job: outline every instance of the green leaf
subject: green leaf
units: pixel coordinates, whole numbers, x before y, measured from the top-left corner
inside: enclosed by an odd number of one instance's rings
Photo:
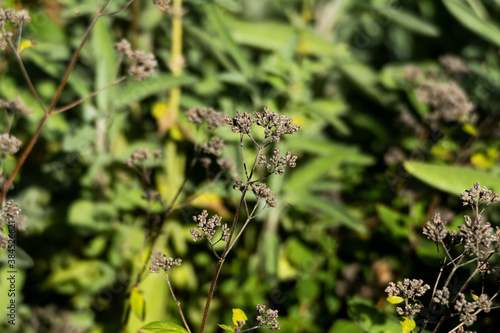
[[[318,210],[332,219],[332,224],[342,224],[360,233],[366,233],[366,228],[361,221],[350,214],[345,207],[320,197],[309,195],[305,195],[303,193],[299,202],[294,203],[294,206],[301,207],[306,207],[309,209],[316,209]]]
[[[463,25],[467,28],[483,38],[493,43],[500,47],[500,28],[494,23],[488,20],[481,18],[474,13],[468,6],[465,1],[461,0],[443,0],[444,4],[453,16]]]
[[[458,166],[439,165],[427,163],[409,161],[404,163],[405,170],[423,182],[433,187],[448,193],[458,196],[464,191],[472,187],[476,181],[480,182],[481,186],[485,186],[492,190],[497,192],[500,191],[500,178],[492,174],[464,167]]]
[[[226,331],[234,332],[234,329],[227,325],[222,324],[218,324],[219,327]]]
[[[141,331],[148,332],[172,333],[180,332],[187,333],[186,329],[179,325],[167,322],[155,321],[157,322],[152,322],[145,325],[140,328]]]
[[[415,33],[431,37],[438,37],[440,34],[439,28],[433,24],[424,20],[417,16],[411,13],[397,10],[391,12],[391,17],[395,23],[406,29]]]
[[[346,77],[348,79],[361,90],[361,92],[381,105],[386,107],[393,103],[397,100],[397,96],[393,92],[387,91],[380,86],[379,78],[376,72],[372,68],[362,63],[352,62],[341,65],[339,68]]]
[[[401,332],[401,327],[394,317],[378,311],[372,302],[358,297],[353,297],[355,298],[347,299],[348,313],[350,317],[358,323],[363,328],[365,332],[375,333],[384,332]]]
[[[141,290],[137,287],[133,287],[131,291],[130,300],[130,302],[131,308],[134,314],[142,321],[144,320],[145,316],[145,302],[143,294]]]
[[[364,333],[365,331],[357,324],[356,323],[349,320],[342,319],[338,319],[337,321],[336,319],[333,325],[328,332],[329,333],[343,333],[347,332],[352,333]]]
[[[221,11],[217,6],[213,5],[207,5],[206,10],[207,16],[210,22],[211,27],[216,30],[219,36],[222,40],[223,44],[228,52],[237,64],[239,68],[246,78],[250,78],[253,77],[254,70],[252,64],[248,60],[246,55],[238,44],[236,44],[229,32],[231,29],[227,26],[226,21],[223,17]]]
[[[405,238],[409,237],[409,233],[410,229],[408,225],[408,220],[407,216],[396,211],[382,204],[377,204],[376,207],[377,214],[380,219],[385,227],[390,230],[392,236]]]
[[[181,76],[175,77],[171,75],[157,75],[159,76],[152,77],[139,82],[135,81],[130,81],[118,94],[114,105],[116,109],[118,109],[158,93],[165,93],[165,91],[175,86],[189,85],[195,83],[197,79],[195,77],[187,76]]]
[[[96,64],[95,90],[101,89],[112,82],[117,62],[117,56],[115,51],[108,18],[102,18],[96,23],[91,39],[93,56]],[[109,103],[112,95],[111,92],[112,87],[99,93],[96,97],[97,106],[99,110],[103,112],[108,110]]]

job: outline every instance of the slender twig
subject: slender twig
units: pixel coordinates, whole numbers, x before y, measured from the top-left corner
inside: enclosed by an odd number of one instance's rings
[[[174,292],[172,287],[170,281],[169,277],[167,273],[165,273],[165,278],[166,280],[172,296],[176,304],[180,314],[182,320],[186,329],[187,329],[188,333],[191,333],[191,331],[184,316],[182,311],[180,302],[177,299]]]
[[[64,112],[75,107],[89,99],[95,96],[101,92],[113,86],[118,84],[126,79],[126,77],[124,76],[100,89],[96,91],[95,91],[88,95],[76,101],[56,110],[52,112],[52,114],[56,114]]]
[[[20,68],[24,78],[29,87],[30,91],[44,112],[46,114],[47,114],[47,110],[44,105],[35,89],[29,76],[22,60],[19,53],[16,49],[15,47],[9,39],[7,39],[9,45],[12,50],[19,67]]]
[[[129,0],[123,7],[118,10],[111,12],[107,13],[103,13],[100,15],[105,16],[111,16],[119,13],[126,9],[131,5],[134,0]]]

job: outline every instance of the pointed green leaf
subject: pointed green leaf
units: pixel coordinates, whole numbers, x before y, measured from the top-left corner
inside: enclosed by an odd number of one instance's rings
[[[400,11],[393,11],[391,17],[395,23],[406,29],[415,33],[431,37],[438,37],[440,34],[439,28],[433,24],[424,20],[417,16],[408,12]]]
[[[221,324],[219,324],[217,325],[225,331],[234,332],[234,329],[227,325]]]
[[[454,17],[463,25],[467,28],[483,38],[499,46],[500,46],[500,28],[494,23],[488,20],[480,18],[463,0],[444,0],[443,3]]]
[[[114,107],[117,109],[124,107],[132,103],[137,102],[152,95],[159,93],[164,93],[169,89],[175,86],[192,84],[196,82],[196,78],[189,76],[183,76],[175,77],[171,75],[160,75],[140,81],[130,81],[118,94]]]
[[[420,180],[433,187],[448,193],[459,196],[461,192],[472,187],[476,181],[480,182],[481,186],[485,186],[494,191],[500,191],[500,177],[484,172],[465,167],[457,166],[439,165],[427,163],[409,161],[404,163],[405,170]]]
[[[140,328],[141,332],[149,332],[170,333],[179,333],[177,332],[187,333],[187,330],[181,326],[173,323],[156,321],[157,322],[152,322],[145,325]]]

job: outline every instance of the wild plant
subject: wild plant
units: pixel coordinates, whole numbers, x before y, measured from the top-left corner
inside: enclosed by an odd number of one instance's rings
[[[219,170],[211,180],[216,181],[226,172],[233,168],[231,161],[220,158],[224,143],[213,131],[224,123],[230,125],[232,132],[238,134],[244,176],[240,179],[235,179],[234,190],[239,191],[241,196],[232,221],[225,223],[215,214],[210,217],[207,209],[193,218],[195,225],[190,232],[195,242],[205,238],[214,256],[218,261],[207,299],[204,313],[199,332],[205,332],[209,311],[221,270],[230,253],[251,221],[268,208],[277,207],[272,191],[267,187],[265,180],[272,175],[283,175],[287,167],[295,167],[297,157],[288,152],[282,157],[278,148],[269,153],[270,149],[278,144],[282,136],[295,133],[300,127],[293,125],[292,119],[271,112],[266,107],[262,113],[236,113],[234,119],[212,109],[194,108],[185,113],[189,121],[205,128],[201,131],[206,135],[201,144],[195,144],[194,155],[187,169],[185,177],[174,196],[167,201],[154,188],[154,171],[150,164],[158,164],[163,154],[159,150],[152,153],[143,148],[137,149],[125,163],[138,173],[144,189],[143,198],[151,205],[146,217],[143,249],[136,276],[127,292],[131,303],[126,309],[123,321],[123,332],[127,331],[128,318],[135,309],[137,296],[141,294],[139,286],[147,271],[162,274],[178,307],[186,332],[191,331],[170,281],[170,274],[183,261],[170,258],[154,251],[165,221],[173,212],[190,204],[196,194],[179,203],[193,167],[199,163],[207,170],[214,159]],[[31,22],[26,10],[0,9],[0,49],[15,58],[30,92],[37,104],[35,112],[44,112],[34,133],[20,154],[12,171],[7,176],[5,165],[6,158],[17,153],[24,144],[11,133],[14,122],[22,115],[29,115],[33,110],[25,106],[20,97],[10,100],[0,100],[0,108],[4,109],[7,120],[0,136],[1,161],[3,167],[0,173],[1,200],[2,206],[0,228],[4,222],[22,228],[26,223],[19,207],[12,201],[6,202],[8,191],[13,188],[13,182],[39,139],[43,130],[53,116],[73,109],[103,91],[124,81],[126,77],[115,77],[108,85],[64,106],[58,106],[72,72],[77,64],[78,59],[98,20],[103,17],[117,14],[129,7],[134,0],[128,1],[116,11],[107,10],[111,0],[106,0],[102,6],[96,1],[96,12],[73,55],[54,95],[48,103],[39,95],[25,66],[21,53],[36,45],[34,41],[26,41],[21,38],[23,25]],[[114,45],[120,56],[119,66],[126,57],[129,64],[128,74],[140,82],[154,73],[157,63],[154,56],[139,50],[133,50],[129,42],[124,39]],[[233,309],[233,326],[219,325],[226,331],[241,332],[260,328],[279,329],[278,312],[259,304],[255,307],[259,313],[257,327],[243,328],[248,318],[241,309]],[[163,12],[172,12],[169,0],[154,0],[154,4]],[[173,324],[160,322],[144,325],[143,330],[154,329],[154,325],[177,327]],[[7,235],[0,234],[0,248],[5,249],[10,240]],[[253,148],[253,156],[245,155],[245,146]],[[218,252],[215,247],[220,242],[225,243],[224,249]],[[172,71],[174,75],[180,74],[178,69],[173,62]],[[171,99],[175,101],[175,89],[172,89]],[[254,126],[262,127],[261,131],[254,130]],[[248,198],[253,193],[255,202]],[[115,75],[119,73],[120,67],[116,67]]]
[[[232,221],[223,224],[222,219],[216,214],[209,216],[208,210],[204,210],[198,215],[192,217],[196,226],[191,229],[191,235],[195,242],[205,238],[214,256],[218,261],[210,287],[200,328],[200,333],[205,331],[210,307],[221,270],[229,254],[251,222],[266,209],[276,207],[276,200],[264,181],[272,175],[283,175],[287,167],[295,168],[297,156],[292,156],[291,151],[281,156],[279,148],[275,148],[270,155],[269,151],[275,144],[279,143],[282,136],[295,133],[301,126],[294,126],[291,118],[271,112],[266,107],[263,112],[245,113],[236,112],[235,118],[225,117],[225,123],[231,126],[231,131],[239,136],[239,144],[243,178],[234,182],[233,189],[242,193]],[[233,326],[219,325],[224,331],[241,332],[262,328],[275,330],[280,328],[277,310],[267,309],[265,305],[258,304],[257,309],[260,314],[256,319],[260,324],[249,328],[243,328],[248,318],[242,309],[233,309]],[[169,277],[182,262],[180,258],[175,259],[157,252],[153,255],[149,268],[150,272],[160,274],[165,278],[187,332],[191,332],[180,303],[176,296]],[[220,124],[220,113],[209,109],[194,108],[187,112],[188,120],[199,125],[203,123],[211,130]],[[205,142],[200,145],[198,152],[218,156],[224,143],[218,136],[206,136]],[[141,327],[147,332],[160,328],[176,327],[179,331],[183,328],[171,323],[163,322],[153,322]],[[143,150],[135,152],[127,164],[135,168],[136,161],[143,163],[148,154]],[[145,183],[150,183],[150,172],[143,164],[137,169],[144,178]],[[176,197],[174,200],[157,220],[165,220],[167,215],[171,213]],[[251,155],[245,154],[245,148],[248,144],[255,152]],[[218,252],[215,246],[220,242],[225,243],[224,250]],[[218,164],[224,169],[229,164],[218,159]],[[139,274],[135,287],[138,287],[143,275]],[[148,233],[158,235],[160,227]],[[248,197],[252,193],[256,202],[251,202]],[[153,248],[156,239],[151,240],[150,252]],[[162,199],[154,192],[153,199],[158,200]],[[151,192],[146,191],[144,197],[149,198]],[[262,127],[260,133],[253,128]]]
[[[465,223],[459,225],[458,230],[449,230],[447,226],[448,222],[443,220],[439,214],[435,214],[432,220],[427,222],[422,233],[430,240],[435,243],[440,257],[440,268],[432,290],[431,299],[426,308],[419,299],[432,288],[421,279],[406,279],[402,282],[391,282],[385,291],[389,294],[387,300],[393,304],[403,304],[396,308],[404,332],[411,332],[416,329],[418,321],[420,327],[417,332],[421,332],[431,324],[435,324],[433,332],[442,331],[442,325],[447,319],[458,318],[458,323],[448,332],[472,332],[464,330],[466,326],[470,326],[476,322],[481,312],[487,313],[498,307],[493,305],[493,301],[499,295],[498,287],[486,285],[487,277],[498,273],[498,268],[492,266],[492,262],[497,260],[500,252],[500,227],[493,228],[490,222],[486,221],[484,214],[485,210],[492,204],[500,200],[500,196],[485,187],[481,188],[477,181],[472,188],[461,193],[461,200],[464,206],[469,206],[472,210],[472,215],[464,215]],[[454,285],[459,270],[463,272],[471,272],[463,284]],[[473,280],[481,278],[481,287],[478,293],[470,289]],[[421,319],[415,320],[421,312]],[[471,296],[466,296],[468,290]]]

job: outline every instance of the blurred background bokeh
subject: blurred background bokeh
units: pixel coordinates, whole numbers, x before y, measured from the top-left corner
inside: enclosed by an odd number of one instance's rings
[[[298,155],[297,167],[267,182],[275,194],[279,207],[266,211],[253,221],[223,268],[210,313],[207,332],[219,332],[218,324],[231,324],[232,308],[242,308],[254,323],[256,303],[278,309],[282,332],[401,332],[394,306],[385,301],[387,282],[416,277],[433,286],[440,265],[437,248],[421,234],[422,226],[437,212],[457,227],[467,210],[460,204],[459,193],[478,182],[500,192],[500,132],[499,128],[500,44],[500,0],[429,0],[182,0],[182,36],[172,34],[172,14],[162,14],[151,1],[135,1],[128,10],[100,19],[88,41],[60,101],[62,107],[114,81],[118,57],[113,45],[125,37],[134,47],[154,54],[160,66],[154,76],[141,82],[129,81],[104,91],[74,109],[51,118],[10,192],[27,217],[27,229],[18,233],[18,325],[0,327],[15,332],[120,332],[133,272],[143,241],[147,206],[138,177],[123,163],[137,147],[163,150],[163,159],[156,164],[155,180],[161,195],[170,199],[183,178],[193,154],[196,136],[184,113],[192,107],[211,107],[226,113],[262,111],[264,106],[294,119],[302,130],[282,140],[281,149]],[[167,219],[159,245],[161,251],[184,260],[172,276],[174,287],[191,327],[198,330],[216,261],[205,242],[194,243],[189,231],[194,225],[191,217],[205,208],[229,221],[239,199],[229,176],[209,187],[201,166],[188,179],[183,199],[203,188],[205,193]],[[48,104],[96,9],[94,1],[0,1],[2,8],[28,9],[33,21],[24,27],[23,40],[33,39],[37,44],[20,54],[42,100]],[[28,118],[19,119],[11,132],[27,143],[43,114],[29,91],[13,56],[0,52],[0,98],[11,99],[19,95],[36,112]],[[128,332],[135,332],[143,323],[158,320],[182,323],[164,280],[152,274],[140,286],[146,301],[146,319],[131,315]],[[243,173],[238,155],[238,138],[226,127],[218,130],[228,145],[222,156],[237,161],[237,173]],[[182,42],[183,73],[173,73],[172,41]],[[495,332],[498,322],[488,313],[474,327],[481,332]],[[0,309],[6,309],[8,284],[0,279]],[[179,110],[170,109],[173,88],[180,92]],[[489,217],[494,226],[500,223],[500,213],[493,207]],[[121,8],[127,1],[112,0],[110,10]],[[15,158],[7,160],[6,173],[14,167]],[[465,271],[454,284],[458,286],[470,271]],[[488,284],[496,292],[495,280]],[[0,277],[7,275],[3,264]]]

